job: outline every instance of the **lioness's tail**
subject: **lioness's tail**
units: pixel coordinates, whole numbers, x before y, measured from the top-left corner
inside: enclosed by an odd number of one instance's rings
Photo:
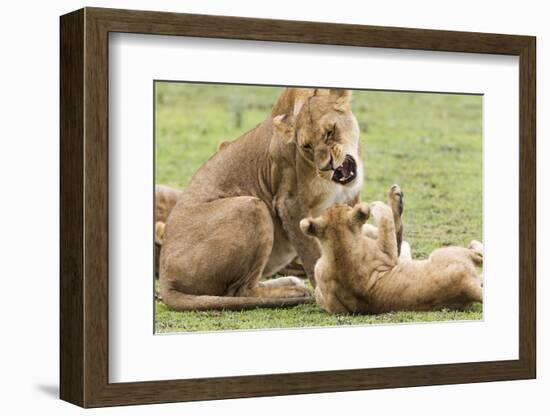
[[[250,297],[234,297],[199,295],[192,295],[184,293],[174,289],[168,289],[161,292],[162,299],[167,306],[173,310],[182,311],[225,310],[243,310],[257,308],[278,308],[291,307],[306,303],[310,303],[314,300],[310,297],[274,298]]]

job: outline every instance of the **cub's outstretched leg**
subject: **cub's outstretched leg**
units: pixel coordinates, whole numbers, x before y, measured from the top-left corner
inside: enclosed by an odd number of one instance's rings
[[[412,260],[412,255],[409,243],[403,240],[403,228],[402,217],[404,206],[404,196],[402,191],[398,185],[393,185],[388,192],[388,204],[392,210],[394,221],[395,230],[396,230],[395,236],[397,243],[398,255],[400,260]],[[362,228],[363,235],[373,239],[378,239],[378,228],[371,224],[365,223]]]
[[[371,204],[371,214],[375,220],[378,228],[377,245],[382,252],[388,256],[388,263],[397,263],[400,251],[399,247],[402,241],[402,231],[401,216],[403,209],[403,193],[398,185],[393,185],[388,192],[388,205],[381,202],[375,202]]]
[[[164,302],[172,309],[179,310],[232,309],[238,310],[259,307],[278,307],[291,306],[312,301],[307,288],[295,285],[279,285],[259,284],[263,271],[269,259],[273,243],[273,223],[271,215],[263,202],[253,197],[235,197],[220,199],[210,202],[178,208],[177,215],[170,215],[165,227],[160,263],[160,292]]]
[[[376,219],[378,230],[378,237],[376,240],[379,250],[388,257],[385,262],[388,264],[396,264],[398,259],[398,251],[394,225],[393,214],[389,206],[381,202],[376,202],[370,205],[372,217]]]
[[[401,253],[403,236],[403,230],[402,217],[404,206],[404,195],[399,185],[395,184],[388,190],[388,204],[392,210],[394,222],[395,230],[395,235],[397,243],[398,257]]]
[[[468,248],[473,251],[474,255],[474,261],[477,266],[482,266],[483,262],[483,244],[480,242],[476,240],[472,240],[470,243]]]
[[[439,274],[450,283],[448,291],[452,290],[456,292],[459,301],[455,307],[460,309],[472,302],[483,302],[482,282],[475,268],[483,265],[482,244],[478,242],[472,242],[468,248],[452,246],[434,250],[430,255],[429,260],[437,269],[443,271]]]

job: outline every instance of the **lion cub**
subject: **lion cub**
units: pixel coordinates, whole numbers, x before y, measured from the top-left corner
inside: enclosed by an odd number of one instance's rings
[[[315,267],[315,278],[317,282],[315,297],[318,304],[329,313],[379,313],[402,310],[424,311],[445,308],[462,309],[474,302],[482,302],[482,289],[481,282],[475,266],[481,266],[483,261],[482,244],[473,240],[469,248],[457,247],[439,248],[432,252],[427,260],[414,260],[398,261],[397,243],[392,209],[381,201],[372,204],[362,203],[352,208],[346,205],[338,204],[327,209],[320,217],[304,219],[299,223],[303,232],[318,239],[322,254]],[[378,223],[378,235],[375,239],[363,236],[362,227],[371,214]],[[389,203],[393,204],[402,193],[398,186],[394,184],[389,192]]]
[[[160,253],[164,235],[165,224],[170,213],[182,194],[182,192],[164,185],[156,184],[155,189],[155,260],[154,264],[155,268],[155,276],[158,278]]]

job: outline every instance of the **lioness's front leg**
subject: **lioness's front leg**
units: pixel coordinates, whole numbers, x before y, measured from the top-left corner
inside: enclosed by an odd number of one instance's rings
[[[277,208],[280,216],[283,228],[287,234],[289,241],[293,246],[301,260],[305,271],[311,284],[315,287],[314,269],[316,262],[320,256],[320,249],[316,240],[304,234],[299,227],[300,220],[308,216],[308,214],[305,209],[292,201],[288,200]]]

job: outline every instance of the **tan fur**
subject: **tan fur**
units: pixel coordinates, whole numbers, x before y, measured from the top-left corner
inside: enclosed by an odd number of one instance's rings
[[[159,263],[161,247],[164,233],[164,227],[169,215],[182,193],[182,192],[164,185],[155,185],[155,257],[154,261],[155,271],[155,276],[158,277],[159,269]]]
[[[482,302],[482,287],[476,268],[482,264],[482,243],[472,242],[471,248],[447,247],[435,250],[427,260],[398,261],[397,246],[395,235],[394,214],[388,205],[378,202],[374,204],[358,204],[353,208],[343,205],[336,205],[325,211],[321,217],[304,219],[301,223],[302,232],[316,237],[320,242],[322,254],[315,267],[315,276],[318,284],[315,293],[316,300],[321,307],[331,313],[379,313],[402,310],[431,310],[445,308],[464,308],[475,302]],[[378,238],[374,239],[364,236],[360,229],[371,214],[378,218]],[[399,189],[396,185],[390,189],[389,200],[390,205]]]
[[[350,107],[350,91],[341,90],[285,89],[275,104],[270,115],[255,128],[228,145],[222,144],[219,151],[198,170],[166,221],[160,264],[160,292],[167,305],[176,310],[223,308],[237,309],[294,305],[310,300],[309,290],[291,283],[294,279],[287,279],[287,285],[260,285],[260,278],[272,275],[288,264],[295,256],[299,256],[309,277],[313,281],[313,268],[321,252],[315,240],[300,232],[299,220],[309,215],[317,215],[334,203],[352,203],[358,196],[362,183],[362,166],[359,151],[359,127]],[[357,162],[357,179],[345,185],[330,181],[331,173],[323,170],[332,162],[332,167],[340,167],[347,153]]]
[[[159,245],[160,246],[162,246],[163,239],[164,237],[165,223],[160,221],[157,221],[155,225],[155,243]]]
[[[231,144],[231,142],[229,141],[223,141],[219,143],[218,147],[218,151],[220,151],[222,150]]]

